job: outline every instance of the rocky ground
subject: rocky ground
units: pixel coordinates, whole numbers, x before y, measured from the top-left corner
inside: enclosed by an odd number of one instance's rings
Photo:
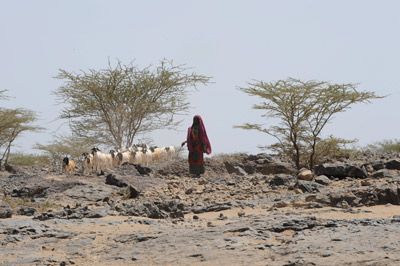
[[[206,164],[207,173],[199,179],[188,175],[187,161],[179,159],[151,166],[147,168],[135,165],[126,165],[100,176],[65,175],[42,168],[19,168],[16,173],[0,172],[0,265],[252,265],[400,265],[400,158],[398,154],[367,156],[359,160],[327,163],[317,166],[313,174],[306,171],[299,173],[290,165],[264,154],[254,155],[237,154],[210,158]]]

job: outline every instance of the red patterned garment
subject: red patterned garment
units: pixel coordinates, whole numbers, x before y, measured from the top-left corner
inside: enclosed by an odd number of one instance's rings
[[[204,173],[204,158],[203,153],[211,154],[211,145],[207,135],[203,120],[200,116],[196,115],[193,119],[193,125],[188,128],[187,141],[187,145],[189,152],[189,163],[190,173],[195,174],[200,174]]]

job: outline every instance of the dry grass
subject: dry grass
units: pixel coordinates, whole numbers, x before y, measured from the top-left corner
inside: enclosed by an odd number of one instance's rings
[[[2,197],[2,201],[6,203],[14,210],[20,207],[30,207],[34,208],[39,212],[43,212],[47,211],[51,209],[53,210],[58,209],[62,206],[60,205],[55,203],[48,200],[47,200],[43,202],[34,202],[29,198],[23,198],[7,196],[3,196],[5,197]]]

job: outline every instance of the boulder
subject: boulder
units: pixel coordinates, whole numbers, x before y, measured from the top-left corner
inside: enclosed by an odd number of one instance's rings
[[[383,161],[375,161],[371,163],[372,168],[376,171],[380,170],[385,168],[385,165]]]
[[[331,181],[328,177],[324,175],[320,175],[320,176],[315,177],[314,181],[319,184],[324,185],[328,185],[332,182]]]
[[[319,165],[315,167],[314,172],[318,175],[323,175],[327,176],[331,178],[335,178],[344,179],[348,177],[359,178],[367,178],[368,176],[367,171],[363,168],[353,165],[341,163],[324,163],[326,164]]]
[[[288,186],[295,181],[295,178],[293,176],[284,174],[276,174],[269,182],[269,184],[272,186]]]
[[[241,176],[246,176],[247,174],[245,170],[241,167],[233,164],[229,162],[224,162],[225,167],[227,171],[229,174],[233,174]]]
[[[320,190],[323,186],[317,183],[312,181],[308,181],[298,180],[298,181],[295,186],[295,187],[300,189],[301,191],[309,193],[317,192],[321,191]]]
[[[105,184],[111,185],[119,187],[127,187],[128,185],[127,183],[121,180],[121,177],[117,177],[116,175],[112,174],[108,174],[106,178]]]
[[[258,165],[257,166],[256,172],[266,175],[275,174],[294,174],[297,172],[295,168],[290,164],[289,163],[277,162],[271,162],[267,163]]]
[[[311,170],[309,170],[304,168],[300,170],[297,176],[299,180],[312,181],[314,177],[314,175]]]
[[[0,219],[11,218],[12,216],[12,210],[8,204],[0,202]]]
[[[140,195],[140,191],[139,191],[134,187],[131,185],[129,185],[127,189],[127,197],[130,199],[136,198]]]
[[[400,160],[394,159],[392,160],[391,160],[385,163],[385,168],[387,169],[396,170],[400,170]]]
[[[392,178],[395,176],[391,170],[386,169],[382,169],[377,171],[376,171],[371,174],[372,177],[377,178],[383,178],[387,177]]]
[[[341,203],[345,202],[350,206],[355,206],[359,203],[360,199],[355,195],[351,192],[338,192],[334,193],[331,193],[329,196],[331,204],[331,206],[343,207],[342,206],[344,205]]]
[[[21,207],[17,210],[17,214],[19,215],[28,216],[32,216],[38,211],[35,208],[29,207]]]

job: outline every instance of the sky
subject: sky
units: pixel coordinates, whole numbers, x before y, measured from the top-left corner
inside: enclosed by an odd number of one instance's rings
[[[261,112],[252,109],[252,105],[261,102],[258,98],[249,96],[238,89],[253,80],[274,81],[290,77],[306,80],[321,80],[336,83],[357,83],[360,90],[374,91],[387,97],[365,105],[356,105],[351,110],[337,115],[325,129],[323,134],[358,140],[361,146],[387,139],[399,138],[400,68],[400,15],[400,1],[337,0],[333,1],[289,0],[270,1],[242,0],[180,0],[112,1],[92,0],[44,1],[0,0],[0,89],[7,89],[11,100],[0,103],[1,107],[22,107],[38,112],[38,124],[46,129],[41,132],[25,134],[17,142],[16,150],[33,152],[32,146],[38,143],[45,144],[52,141],[54,134],[68,133],[68,123],[57,118],[64,105],[56,101],[53,93],[63,82],[54,78],[60,69],[77,72],[82,70],[106,68],[108,61],[120,60],[124,63],[134,62],[139,67],[158,64],[164,58],[189,67],[195,72],[212,77],[212,83],[201,87],[189,96],[191,108],[187,116],[182,117],[184,123],[175,131],[157,131],[151,135],[156,145],[179,145],[186,137],[186,128],[190,126],[193,115],[199,114],[203,117],[213,149],[214,154],[238,152],[259,153],[258,145],[270,145],[275,140],[262,133],[237,129],[232,127],[246,122],[264,123],[270,126],[272,121],[261,117]]]

